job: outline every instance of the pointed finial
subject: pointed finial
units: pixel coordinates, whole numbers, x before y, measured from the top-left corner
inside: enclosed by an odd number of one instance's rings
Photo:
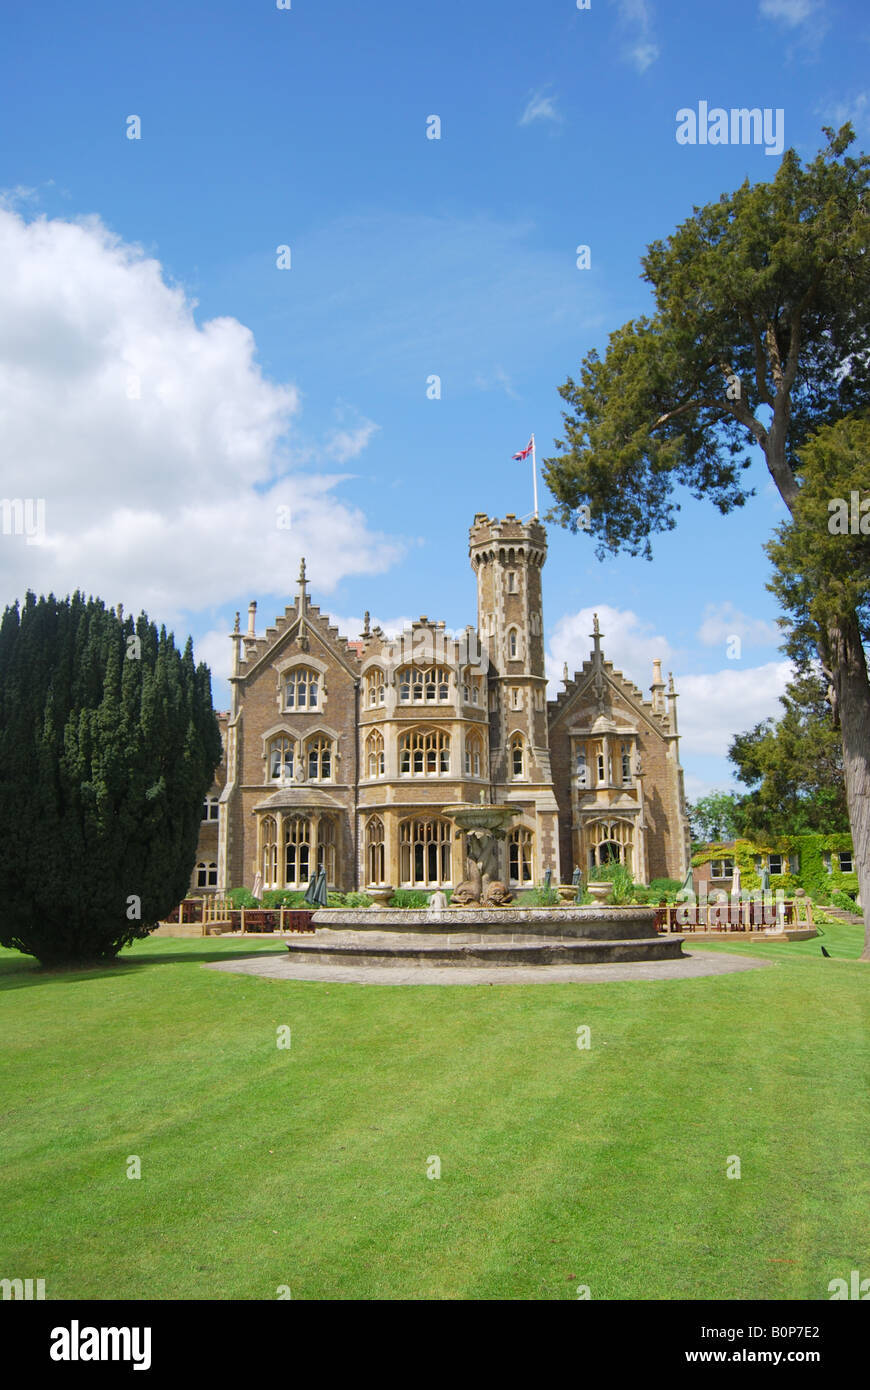
[[[238,610],[235,614],[234,629],[233,628],[234,633],[240,633],[240,613]]]
[[[593,655],[596,664],[599,664],[601,659],[601,635],[598,614],[594,612],[593,619],[593,633],[589,635],[593,638],[594,644]]]
[[[300,559],[300,568],[298,580],[301,590],[304,590],[307,582],[306,575],[306,564],[304,556]]]
[[[364,614],[364,618],[363,637],[370,637],[370,613],[367,609]]]
[[[563,663],[562,681],[567,685],[569,682],[569,677],[568,666],[567,661]]]

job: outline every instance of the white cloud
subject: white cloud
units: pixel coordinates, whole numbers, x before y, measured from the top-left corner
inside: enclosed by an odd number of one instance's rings
[[[693,802],[715,791],[725,791],[730,790],[733,779],[730,774],[725,777],[711,780],[686,771],[684,775],[684,785],[686,797],[689,802]]]
[[[563,662],[567,662],[570,675],[581,668],[593,648],[592,633],[594,612],[598,613],[604,657],[628,678],[640,687],[646,697],[652,676],[652,661],[660,658],[665,666],[673,657],[673,650],[665,638],[630,610],[620,610],[600,604],[597,609],[585,608],[561,618],[553,628],[547,657],[548,695],[553,699],[561,686]]]
[[[760,12],[763,17],[780,21],[788,26],[795,27],[803,23],[817,12],[819,7],[815,0],[761,0],[760,7]]]
[[[304,552],[315,587],[327,593],[347,574],[383,571],[401,555],[401,545],[369,529],[364,513],[337,498],[342,475],[305,475],[292,466],[287,434],[301,407],[295,386],[270,382],[261,371],[251,330],[229,316],[197,324],[193,304],[180,288],[167,284],[160,263],[112,234],[98,219],[27,221],[9,209],[0,209],[0,428],[2,432],[4,496],[45,498],[46,538],[43,545],[27,545],[21,536],[0,537],[0,580],[6,600],[29,588],[64,593],[77,586],[170,623],[182,612],[215,607],[241,592],[282,593]],[[334,433],[322,452],[340,462],[360,452],[377,426],[358,417]],[[280,506],[289,508],[290,529],[277,524]]]
[[[833,102],[816,108],[817,114],[822,115],[826,124],[838,129],[847,122],[852,124],[856,133],[870,128],[870,93],[863,91],[852,98]]]
[[[697,634],[700,641],[707,646],[725,645],[733,636],[737,636],[748,646],[761,646],[781,643],[782,633],[775,624],[744,614],[729,601],[716,604],[710,603],[706,605],[702,622]]]
[[[510,399],[521,400],[520,394],[514,388],[511,378],[502,367],[497,366],[489,373],[477,373],[474,378],[474,386],[483,391],[502,390]]]
[[[675,685],[680,698],[678,702],[678,725],[681,738],[681,756],[704,755],[725,756],[733,736],[749,729],[768,716],[782,714],[779,698],[794,673],[791,663],[781,661],[767,663],[752,669],[725,669],[709,674],[675,676]]]
[[[519,121],[519,125],[527,125],[535,121],[543,120],[561,124],[562,118],[555,108],[555,99],[540,91],[533,94],[527,104]]]
[[[660,50],[653,37],[653,11],[649,0],[616,0],[620,27],[627,36],[622,51],[622,59],[629,62],[641,73],[647,70],[660,56]]]
[[[380,426],[365,417],[360,417],[353,424],[339,426],[327,438],[325,449],[327,456],[342,464],[358,456],[367,446],[374,434],[379,430]],[[343,408],[340,413],[343,418],[348,412]]]

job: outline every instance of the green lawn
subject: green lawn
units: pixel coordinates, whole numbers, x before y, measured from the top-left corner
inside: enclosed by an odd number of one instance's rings
[[[4,1183],[0,1277],[45,1277],[48,1298],[272,1299],[284,1284],[296,1299],[574,1299],[581,1283],[598,1299],[715,1298],[828,1299],[827,1282],[856,1268],[870,1277],[867,1147],[869,966],[858,963],[859,929],[826,926],[827,961],[818,942],[731,947],[771,961],[770,969],[682,982],[520,986],[382,987],[272,981],[202,969],[203,961],[276,948],[275,943],[159,939],[137,944],[115,967],[80,973],[42,973],[28,959],[0,950],[3,1021],[0,1145]],[[577,1027],[591,1026],[591,1050],[577,1050]],[[275,1046],[278,1025],[293,1029],[290,1050]],[[141,1158],[141,1180],[126,1177],[130,1154]],[[739,1155],[741,1179],[726,1179],[726,1161]],[[440,1157],[441,1179],[427,1179],[427,1161]]]

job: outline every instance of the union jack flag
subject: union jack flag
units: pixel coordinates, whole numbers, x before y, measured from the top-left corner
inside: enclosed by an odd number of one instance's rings
[[[512,456],[513,460],[524,460],[532,453],[534,446],[534,439],[532,437],[525,449],[517,453]]]

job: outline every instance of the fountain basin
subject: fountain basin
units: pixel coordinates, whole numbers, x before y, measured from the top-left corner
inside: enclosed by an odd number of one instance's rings
[[[318,909],[313,922],[317,930],[434,933],[448,933],[452,935],[466,931],[482,937],[502,935],[545,936],[553,938],[574,937],[593,937],[607,939],[657,937],[654,925],[656,909],[644,906],[627,906],[604,910],[594,905],[545,908],[521,908],[509,903],[506,907],[449,907],[442,911],[397,909]]]
[[[504,830],[513,818],[520,813],[520,807],[507,805],[465,803],[444,807],[444,814],[461,829],[467,831],[499,832]]]
[[[292,956],[325,963],[471,965],[602,963],[672,959],[682,956],[682,938],[655,933],[655,908],[632,906],[604,909],[594,906],[522,909],[509,905],[502,908],[448,908],[442,911],[387,909],[321,909],[315,914],[315,937],[297,938],[286,944]]]

